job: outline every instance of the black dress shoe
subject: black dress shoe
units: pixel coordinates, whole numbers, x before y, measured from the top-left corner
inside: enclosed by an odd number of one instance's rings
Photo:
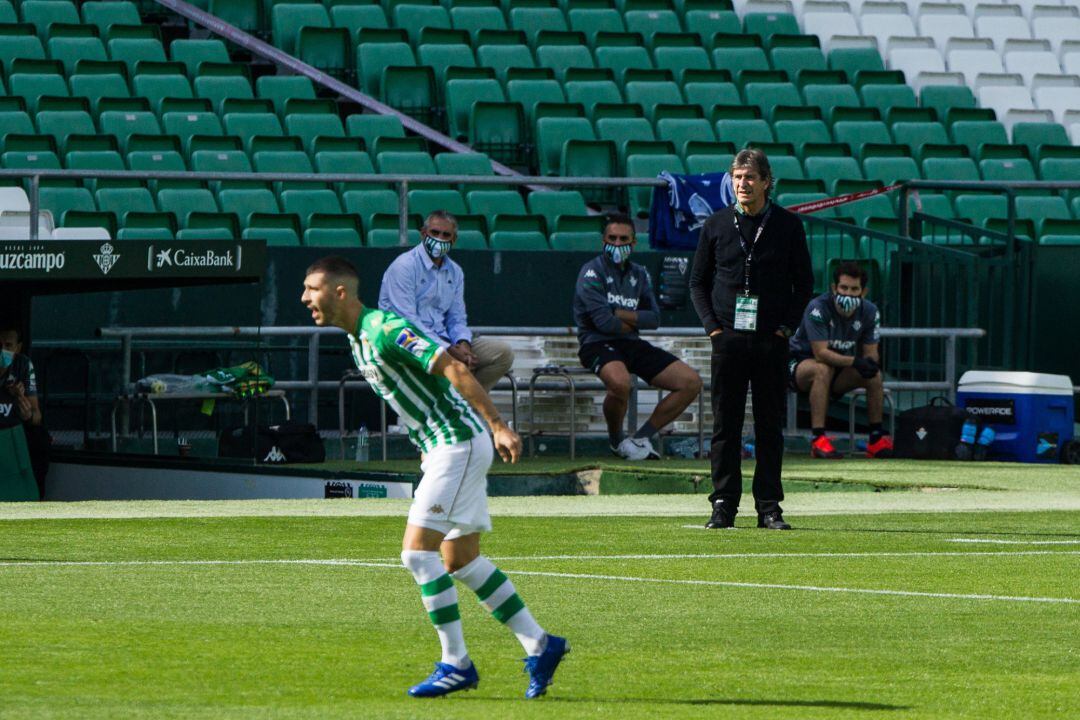
[[[770,513],[759,514],[757,527],[760,528],[776,530],[788,530],[793,529],[791,525],[784,521],[782,514],[779,512],[768,512]]]
[[[709,521],[705,524],[705,528],[710,529],[734,529],[735,525],[734,521],[737,513],[737,509],[725,504],[723,500],[718,500],[713,503],[713,510]]]

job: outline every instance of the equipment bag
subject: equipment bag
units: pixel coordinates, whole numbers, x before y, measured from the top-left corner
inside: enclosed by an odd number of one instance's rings
[[[255,458],[257,462],[268,464],[303,463],[320,463],[325,461],[325,448],[315,426],[309,423],[287,422],[278,425],[253,427],[249,426],[237,427],[223,430],[219,439],[219,457]]]
[[[960,441],[963,424],[970,416],[966,410],[953,406],[945,396],[932,399],[929,405],[910,409],[899,414],[897,422],[894,453],[894,457],[900,458],[946,460],[955,459],[956,448]]]

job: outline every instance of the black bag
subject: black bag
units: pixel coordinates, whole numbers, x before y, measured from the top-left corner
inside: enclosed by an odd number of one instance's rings
[[[962,428],[965,422],[970,416],[966,410],[954,406],[944,397],[938,397],[931,400],[929,405],[913,408],[898,414],[894,452],[894,457],[901,458],[943,460],[955,459],[955,450],[960,441]]]
[[[257,462],[269,464],[302,463],[320,463],[325,461],[325,448],[315,426],[309,423],[287,422],[278,425],[254,427],[250,426],[236,427],[222,431],[219,441],[219,457],[255,458]]]

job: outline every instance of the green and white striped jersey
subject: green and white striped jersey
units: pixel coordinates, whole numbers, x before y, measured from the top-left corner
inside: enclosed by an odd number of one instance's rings
[[[450,445],[469,440],[484,431],[482,421],[446,378],[430,374],[442,348],[405,319],[391,312],[365,307],[358,321],[356,331],[347,335],[354,361],[376,393],[390,404],[407,426],[410,439],[423,453],[441,445]]]

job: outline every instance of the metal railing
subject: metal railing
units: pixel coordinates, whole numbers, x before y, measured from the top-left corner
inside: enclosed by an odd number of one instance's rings
[[[260,327],[256,326],[218,327],[104,327],[99,330],[100,337],[120,340],[124,393],[129,392],[132,385],[132,356],[135,340],[152,338],[182,338],[186,340],[217,338],[256,338],[284,337],[306,339],[306,347],[297,347],[296,352],[307,352],[307,378],[300,380],[279,380],[274,384],[277,390],[308,392],[308,415],[310,423],[318,425],[319,394],[324,391],[341,392],[343,380],[320,380],[320,357],[321,341],[324,336],[336,337],[345,334],[341,329],[329,327],[305,326]],[[881,338],[907,341],[934,340],[939,342],[943,356],[940,366],[942,375],[935,379],[909,380],[889,380],[884,385],[893,392],[923,392],[944,393],[955,402],[958,373],[958,345],[961,340],[974,340],[984,336],[986,331],[976,328],[881,328]],[[477,334],[492,336],[576,337],[576,327],[489,326],[472,328]],[[703,329],[682,327],[642,332],[643,336],[657,338],[704,338]],[[368,384],[360,379],[344,383],[350,387],[362,387]],[[637,393],[632,398],[631,419],[637,414]],[[582,389],[596,390],[601,389],[590,385]]]

